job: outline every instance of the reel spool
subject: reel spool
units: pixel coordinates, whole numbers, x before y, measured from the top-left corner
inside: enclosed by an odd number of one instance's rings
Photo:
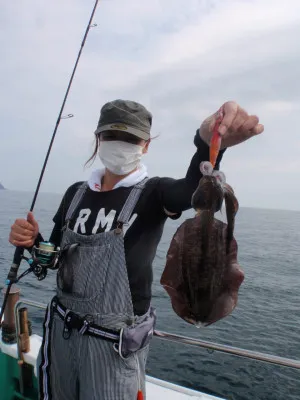
[[[55,245],[50,242],[40,242],[38,247],[33,245],[32,254],[32,258],[27,261],[31,267],[33,272],[38,280],[43,280],[47,275],[47,270],[49,269],[54,270],[58,268],[56,267],[58,258],[60,252],[60,248],[55,249]]]

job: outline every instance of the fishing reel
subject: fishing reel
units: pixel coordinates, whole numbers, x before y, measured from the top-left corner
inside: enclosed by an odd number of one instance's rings
[[[60,248],[55,249],[55,245],[50,242],[40,242],[38,246],[33,246],[32,253],[31,252],[32,258],[23,257],[27,262],[30,266],[28,273],[32,271],[39,281],[43,280],[47,275],[48,269],[54,270],[58,268],[58,263],[57,263],[59,256],[60,252]]]

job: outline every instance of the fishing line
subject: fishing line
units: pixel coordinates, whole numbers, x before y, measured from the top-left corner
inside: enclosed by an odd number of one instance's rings
[[[70,118],[74,116],[70,113],[65,117],[62,116],[66,101],[70,90],[80,57],[88,35],[90,28],[97,26],[97,24],[90,25],[94,16],[99,0],[96,0],[84,35],[72,73],[69,82],[60,110],[56,123],[44,162],[37,185],[32,202],[30,209],[31,213],[33,211],[37,197],[44,174],[53,143],[61,120],[62,119]],[[15,252],[13,257],[13,261],[11,266],[5,283],[7,287],[3,302],[0,313],[0,328],[2,324],[2,320],[8,298],[12,285],[18,281],[17,275],[20,264],[23,258],[24,251],[24,247],[16,247]]]

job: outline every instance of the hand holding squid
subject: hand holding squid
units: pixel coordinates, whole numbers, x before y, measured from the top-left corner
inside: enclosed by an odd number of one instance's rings
[[[204,120],[204,121],[201,125],[199,132],[201,138],[211,147],[210,157],[211,163],[216,156],[215,154],[221,149],[237,145],[251,138],[260,134],[264,131],[264,126],[259,123],[259,118],[255,115],[250,115],[235,102],[229,101],[224,103],[218,111]]]

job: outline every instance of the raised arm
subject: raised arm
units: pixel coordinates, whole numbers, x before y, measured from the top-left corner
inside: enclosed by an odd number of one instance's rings
[[[196,152],[192,158],[185,177],[181,179],[161,178],[159,184],[159,189],[162,203],[166,213],[170,216],[173,214],[176,216],[182,212],[191,208],[191,199],[192,195],[196,189],[202,176],[199,168],[201,161],[209,161],[209,147],[201,138],[199,134],[199,129],[198,129],[194,138],[194,143],[197,148]],[[226,149],[222,149],[219,153],[216,164],[215,169],[219,169],[220,162]]]

